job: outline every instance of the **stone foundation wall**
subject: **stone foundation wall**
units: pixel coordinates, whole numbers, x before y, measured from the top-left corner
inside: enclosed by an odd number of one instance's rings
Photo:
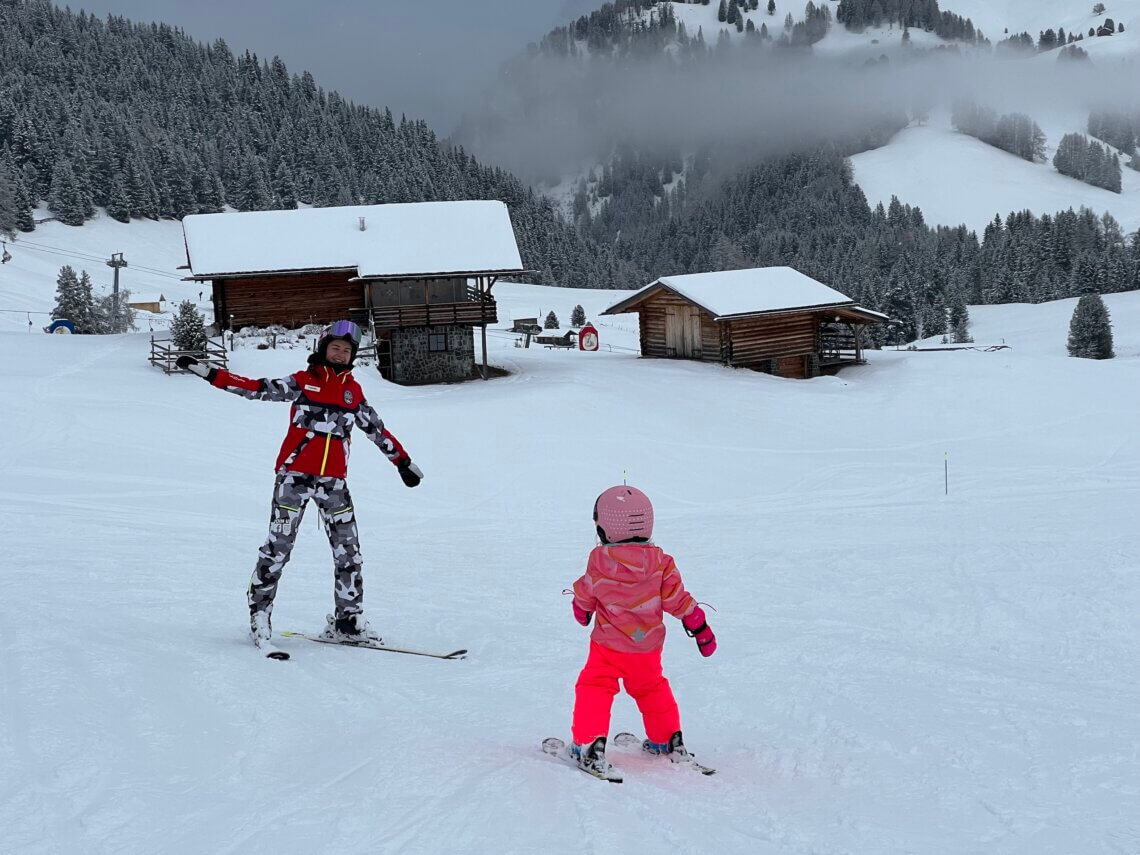
[[[474,350],[474,330],[470,327],[437,326],[433,327],[418,327],[394,330],[391,335],[392,381],[405,384],[434,383],[469,379],[475,367]],[[448,351],[429,351],[429,336],[434,333],[446,333]]]

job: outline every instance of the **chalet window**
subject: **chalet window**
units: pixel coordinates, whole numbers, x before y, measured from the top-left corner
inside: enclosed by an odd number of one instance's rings
[[[448,337],[446,331],[440,331],[438,332],[429,332],[429,352],[444,352],[448,351]]]
[[[429,303],[455,303],[465,301],[465,280],[455,278],[431,280],[428,285]]]
[[[408,280],[400,283],[400,304],[405,306],[418,305],[423,305],[425,302],[425,282],[422,280]]]
[[[377,282],[372,284],[372,305],[376,307],[394,307],[400,304],[400,282]]]

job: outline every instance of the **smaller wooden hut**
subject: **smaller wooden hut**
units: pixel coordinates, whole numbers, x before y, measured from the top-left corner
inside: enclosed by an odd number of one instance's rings
[[[753,369],[783,377],[806,378],[837,371],[841,366],[864,363],[864,331],[867,325],[888,322],[886,315],[859,307],[849,297],[789,267],[768,267],[663,277],[605,310],[605,316],[634,312],[639,313],[641,354],[646,357],[694,359]]]

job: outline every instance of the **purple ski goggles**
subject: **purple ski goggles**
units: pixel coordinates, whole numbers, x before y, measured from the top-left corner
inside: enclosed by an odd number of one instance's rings
[[[351,321],[345,320],[341,320],[333,323],[326,328],[323,337],[330,339],[340,339],[345,338],[350,339],[354,346],[359,346],[361,339],[361,331],[358,325]]]

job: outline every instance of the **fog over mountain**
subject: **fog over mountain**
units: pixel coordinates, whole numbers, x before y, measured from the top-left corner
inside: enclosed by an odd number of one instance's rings
[[[999,113],[1039,114],[1109,108],[1135,112],[1138,102],[1135,92],[1121,87],[1119,67],[1057,62],[1055,52],[1026,61],[1012,61],[983,52],[931,51],[875,62],[789,50],[743,48],[682,62],[668,53],[647,58],[561,57],[537,53],[521,58],[508,68],[484,108],[470,113],[456,138],[482,159],[503,166],[527,180],[549,183],[606,157],[618,142],[651,152],[690,152],[707,145],[753,157],[780,153],[829,140],[860,140],[886,123],[891,128],[960,99],[975,101]]]
[[[327,88],[338,90],[345,98],[427,120],[439,134],[448,134],[473,97],[490,83],[504,57],[514,55],[550,29],[600,5],[596,0],[497,0],[493,3],[472,3],[461,0],[437,0],[428,6],[418,0],[329,0],[316,4],[299,0],[244,0],[240,4],[221,0],[199,0],[191,5],[181,0],[85,0],[71,7],[101,17],[111,14],[142,22],[159,21],[180,28],[196,40],[210,42],[223,37],[235,52],[254,51],[266,59],[278,54],[292,70],[309,70]]]

